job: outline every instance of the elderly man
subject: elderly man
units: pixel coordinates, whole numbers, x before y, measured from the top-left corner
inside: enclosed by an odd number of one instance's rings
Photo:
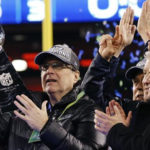
[[[21,149],[28,150],[32,149],[37,150],[59,149],[60,150],[89,150],[106,149],[102,146],[105,144],[105,136],[99,132],[94,129],[94,115],[95,103],[87,97],[79,85],[79,62],[77,57],[73,51],[66,45],[55,45],[47,51],[39,53],[35,59],[35,63],[39,65],[41,72],[41,79],[43,91],[47,93],[48,97],[46,101],[39,98],[33,101],[30,98],[23,94],[21,95],[17,95],[14,103],[18,109],[14,111],[15,115],[8,113],[0,114],[0,144],[3,142],[8,144],[8,150],[14,150]]]
[[[125,75],[128,80],[132,80],[133,88],[133,98],[131,99],[136,100],[143,100],[143,86],[142,82],[144,74],[143,76],[143,70],[146,60],[144,59],[140,61],[135,65],[137,66],[133,66],[131,67],[127,70]]]

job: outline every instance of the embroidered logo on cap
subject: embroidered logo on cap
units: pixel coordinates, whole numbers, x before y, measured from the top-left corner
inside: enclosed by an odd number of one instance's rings
[[[68,59],[69,59],[69,54],[68,54],[66,50],[65,52],[65,49],[61,47],[57,46],[53,46],[55,47],[51,48],[50,52],[51,50],[51,53],[60,55]]]

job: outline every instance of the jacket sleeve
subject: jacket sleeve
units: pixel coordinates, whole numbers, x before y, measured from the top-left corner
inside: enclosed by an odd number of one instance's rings
[[[123,124],[118,124],[114,126],[113,126],[111,130],[109,132],[107,138],[107,143],[113,148],[111,149],[118,150],[116,149],[123,150],[149,150],[150,148],[150,125],[148,126],[147,127],[143,133],[138,133],[137,131],[135,132],[129,128],[124,126]]]
[[[11,113],[10,112],[8,113],[2,113],[4,114],[0,113],[0,145],[3,145],[6,141],[7,143],[7,139],[9,135],[9,125],[11,117]]]
[[[9,130],[9,123],[11,118],[11,114],[10,112],[4,113],[0,112],[0,145],[3,145],[5,141],[6,142],[7,142],[6,138],[7,138]],[[5,65],[6,65],[10,63],[6,54],[3,50],[0,50],[0,63],[1,69],[3,69]],[[1,100],[3,103],[2,97],[4,96],[1,96]],[[2,107],[1,110],[2,112]]]
[[[78,118],[79,121],[75,124],[73,128],[74,132],[72,133],[68,132],[68,129],[66,129],[59,124],[59,122],[55,121],[49,120],[41,132],[41,136],[42,142],[44,142],[50,149],[61,150],[63,149],[68,150],[103,150],[107,147],[104,146],[106,141],[106,137],[95,129],[93,119],[94,121],[94,110],[90,111],[88,111],[92,108],[88,107],[85,111],[85,108],[82,112],[78,112],[82,114],[80,118]]]
[[[100,106],[105,109],[106,104],[107,106],[108,100],[110,100],[114,97],[113,88],[111,88],[112,84],[111,85],[113,77],[114,78],[116,70],[119,61],[120,60],[114,57],[113,57],[110,62],[108,62],[103,58],[99,55],[99,52],[93,60],[85,75],[82,83],[82,87],[85,91],[87,95],[91,98]]]

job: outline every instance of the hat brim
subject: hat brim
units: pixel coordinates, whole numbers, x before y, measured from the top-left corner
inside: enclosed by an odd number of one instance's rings
[[[136,75],[143,73],[143,69],[139,67],[135,66],[132,67],[127,70],[125,75],[127,79],[132,80],[134,78],[135,78]]]
[[[66,63],[68,62],[66,62],[61,58],[60,58],[54,54],[53,54],[48,51],[49,52],[42,52],[38,54],[35,58],[35,60],[34,60],[36,64],[40,65],[43,64],[46,59],[46,58],[50,58],[50,56],[55,57],[55,58],[60,60]]]

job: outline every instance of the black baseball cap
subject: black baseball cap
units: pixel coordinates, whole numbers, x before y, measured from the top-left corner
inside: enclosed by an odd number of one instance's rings
[[[53,56],[59,59],[65,63],[71,65],[77,70],[79,70],[79,60],[77,56],[69,46],[65,44],[62,45],[60,44],[56,45],[55,45],[47,51],[40,52],[35,58],[35,63],[39,65],[43,64],[44,61],[46,57],[51,56]]]
[[[133,66],[129,68],[126,72],[125,77],[126,75],[126,78],[131,80],[131,79],[135,78],[135,76],[141,73],[143,73],[143,71],[146,61],[145,57],[144,59],[143,59],[136,64],[136,66]]]

